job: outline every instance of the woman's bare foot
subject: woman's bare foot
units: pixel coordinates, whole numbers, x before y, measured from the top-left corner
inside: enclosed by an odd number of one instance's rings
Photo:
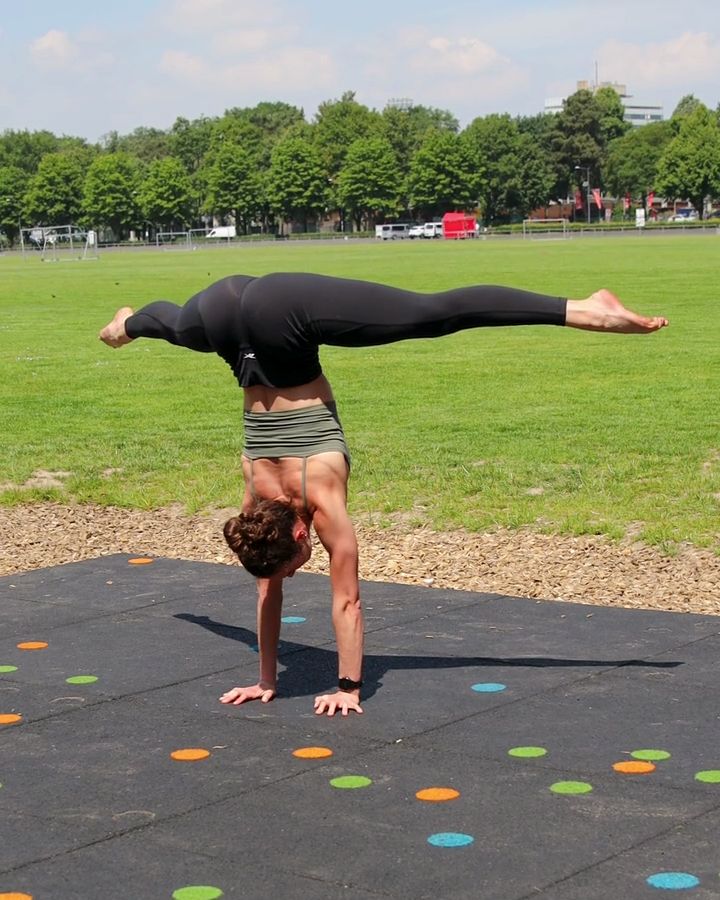
[[[566,326],[585,330],[629,334],[638,334],[651,333],[669,325],[667,318],[657,316],[653,317],[641,316],[625,308],[617,297],[608,290],[601,289],[584,300],[568,300],[566,312]]]
[[[129,317],[133,315],[133,310],[129,307],[123,307],[118,310],[111,321],[99,332],[99,339],[111,347],[117,348],[126,344],[133,340],[127,334],[125,330],[125,322]]]

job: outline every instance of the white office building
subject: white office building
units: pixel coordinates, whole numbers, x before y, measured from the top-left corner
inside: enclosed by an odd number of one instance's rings
[[[626,85],[613,82],[602,82],[594,84],[585,80],[577,82],[577,90],[588,90],[594,93],[601,88],[609,87],[615,90],[618,94],[625,110],[624,119],[632,125],[636,127],[664,120],[663,106],[657,105],[641,104],[635,101],[632,95],[628,94]],[[565,98],[559,97],[545,99],[544,112],[556,114],[562,111]]]

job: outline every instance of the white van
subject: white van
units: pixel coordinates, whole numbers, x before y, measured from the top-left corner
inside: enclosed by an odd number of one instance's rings
[[[409,224],[397,223],[377,225],[375,229],[375,235],[377,239],[388,240],[404,239],[408,237],[410,228]]]
[[[442,222],[429,222],[424,224],[423,229],[423,236],[426,238],[443,238],[443,226]]]
[[[219,238],[230,239],[236,237],[236,226],[223,226],[219,227],[215,227],[204,236],[209,239],[221,239]]]

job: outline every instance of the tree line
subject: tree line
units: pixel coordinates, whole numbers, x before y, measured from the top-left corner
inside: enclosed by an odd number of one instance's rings
[[[711,110],[690,94],[682,99],[669,120],[634,128],[624,121],[621,100],[611,87],[595,91],[580,90],[566,99],[561,113],[513,117],[505,113],[477,117],[462,130],[452,112],[420,105],[376,111],[356,101],[353,91],[321,104],[311,122],[306,120],[303,110],[283,102],[262,102],[251,108],[231,108],[217,118],[177,119],[169,130],[141,127],[126,135],[110,132],[97,143],[44,131],[4,131],[0,136],[0,231],[13,243],[22,227],[73,224],[101,229],[122,241],[130,235],[204,227],[210,221],[235,223],[239,233],[314,228],[319,219],[332,215],[340,231],[362,230],[389,219],[404,218],[430,220],[449,210],[478,210],[486,225],[498,224],[574,194],[584,202],[591,186],[643,206],[649,193],[690,200],[702,217],[705,200],[720,197],[720,108]]]

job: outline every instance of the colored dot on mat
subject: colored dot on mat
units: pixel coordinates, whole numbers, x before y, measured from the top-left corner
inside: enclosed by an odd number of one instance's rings
[[[187,886],[176,890],[172,895],[173,900],[214,900],[223,896],[223,892],[220,888],[209,886],[196,885],[198,886]]]
[[[495,683],[489,682],[487,683],[479,683],[472,685],[472,690],[481,693],[487,693],[500,692],[506,690],[506,685],[501,683]]]
[[[668,759],[672,756],[670,753],[666,751],[653,749],[644,749],[640,750],[632,751],[630,755],[634,758],[639,760],[654,761],[660,761]]]
[[[293,750],[293,755],[298,758],[307,759],[316,759],[329,757],[333,755],[333,751],[331,749],[323,747],[304,747]]]
[[[661,889],[674,890],[690,889],[696,887],[700,884],[700,880],[695,876],[689,873],[677,872],[664,872],[651,875],[646,880],[650,886]]]
[[[7,893],[0,893],[0,900],[33,900],[32,895],[26,893],[18,892],[9,892]]]
[[[696,773],[695,780],[705,783],[720,783],[720,770],[706,770]]]
[[[331,779],[330,783],[333,787],[341,789],[355,789],[365,787],[372,784],[372,780],[364,776],[349,775],[347,776],[342,776]]]
[[[446,848],[453,847],[461,847],[470,845],[474,842],[474,838],[470,835],[461,833],[449,832],[443,832],[430,835],[427,840],[433,846]]]
[[[8,665],[3,665],[5,666],[0,666],[0,673],[8,673],[12,672],[17,671],[17,667],[16,666]]]
[[[282,617],[281,621],[286,624],[298,624],[302,623],[306,621],[305,617],[297,616],[286,616]]]
[[[197,761],[210,757],[210,752],[202,748],[185,748],[183,749],[175,750],[170,754],[173,759],[180,761]]]
[[[151,558],[147,557],[138,557],[136,558],[130,558],[127,562],[131,565],[145,565],[153,563],[155,561]]]
[[[40,650],[44,649],[48,647],[48,643],[43,641],[30,641],[17,644],[17,648],[21,650],[25,650],[30,651]]]
[[[536,758],[544,756],[548,753],[545,748],[532,746],[527,746],[525,747],[518,747],[512,748],[508,751],[508,755],[519,758]]]
[[[18,714],[0,714],[0,725],[16,724],[20,722],[22,718],[22,716]]]
[[[418,800],[430,802],[442,802],[456,799],[461,795],[458,791],[451,788],[434,787],[421,790],[415,793]]]
[[[89,684],[98,681],[98,677],[93,675],[79,675],[75,676],[67,677],[66,682],[70,684]]]
[[[550,790],[556,793],[569,795],[584,794],[592,791],[592,785],[584,782],[572,781],[562,781],[554,783],[550,786]]]
[[[656,767],[654,763],[645,761],[635,760],[614,763],[612,767],[616,772],[624,774],[646,774],[655,771]]]

